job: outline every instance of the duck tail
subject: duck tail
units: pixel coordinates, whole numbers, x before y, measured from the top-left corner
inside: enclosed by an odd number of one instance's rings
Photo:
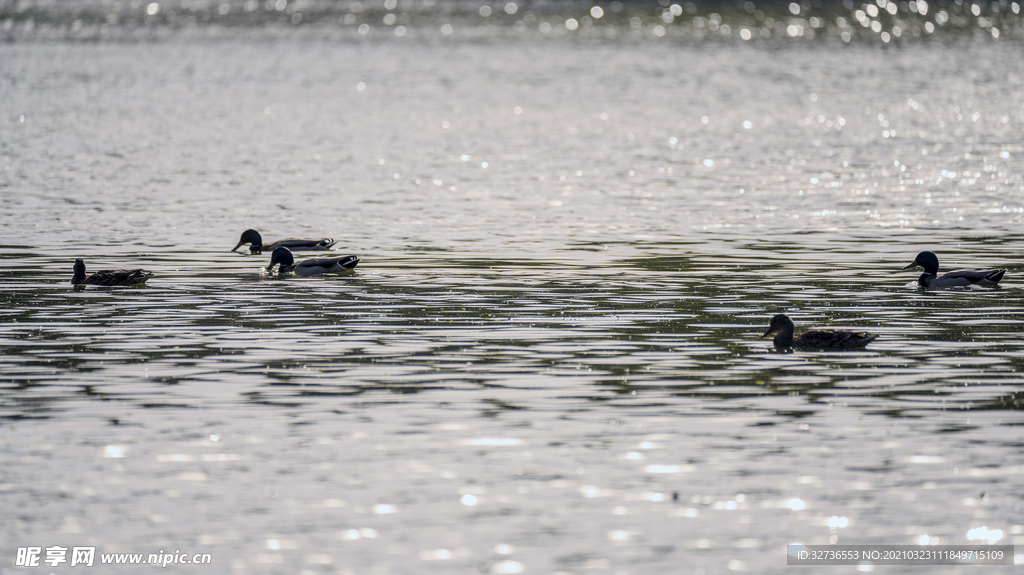
[[[1002,279],[1006,272],[1006,269],[1000,269],[998,270],[993,270],[985,276],[985,279],[993,283],[998,283]]]
[[[142,269],[135,269],[130,271],[128,277],[128,283],[132,285],[144,283],[154,275],[153,273]]]

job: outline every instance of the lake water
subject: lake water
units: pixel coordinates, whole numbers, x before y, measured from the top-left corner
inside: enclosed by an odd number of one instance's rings
[[[99,553],[210,553],[211,565],[169,565],[166,573],[297,574],[534,573],[549,574],[786,573],[786,544],[1024,544],[1024,265],[1024,62],[1017,3],[933,5],[926,18],[900,7],[881,33],[856,22],[857,6],[766,8],[754,26],[755,11],[691,6],[606,5],[603,19],[577,4],[523,5],[461,4],[282,3],[0,3],[0,289],[0,510],[0,573],[80,573],[85,566],[16,567],[17,548],[93,546]],[[283,277],[264,272],[270,256],[228,251],[248,227],[266,237],[332,237],[363,260],[352,276]],[[760,335],[781,311],[799,326],[862,329],[881,336],[864,351],[779,353]],[[1007,267],[1001,288],[921,292],[906,265],[923,249],[938,252],[942,269]],[[74,289],[69,282],[75,257],[96,269],[144,267],[155,274],[145,287]],[[961,573],[964,567],[879,567],[817,567],[814,572]],[[103,565],[102,573],[139,573],[139,566]]]

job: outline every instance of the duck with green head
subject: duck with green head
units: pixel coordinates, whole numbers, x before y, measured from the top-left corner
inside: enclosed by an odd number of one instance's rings
[[[285,247],[293,251],[321,251],[330,250],[336,242],[332,238],[310,239],[289,238],[265,244],[259,232],[252,229],[243,232],[238,243],[231,251],[234,251],[244,244],[250,244],[250,251],[254,254],[258,254],[265,250],[271,251],[278,247]]]
[[[297,275],[304,276],[317,275],[327,273],[339,273],[352,271],[360,261],[358,256],[353,255],[331,258],[312,258],[295,263],[293,255],[287,247],[278,247],[273,250],[270,263],[266,268],[269,273],[274,266],[279,264],[279,274],[293,272]]]
[[[1005,274],[1006,269],[973,270],[961,269],[938,276],[939,260],[934,252],[924,251],[918,254],[913,262],[902,269],[906,270],[921,266],[924,270],[918,281],[919,286],[926,288],[943,288],[977,286],[988,287],[995,287]]]

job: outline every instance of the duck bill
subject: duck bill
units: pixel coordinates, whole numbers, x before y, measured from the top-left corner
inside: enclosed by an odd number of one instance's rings
[[[759,338],[762,339],[763,339],[769,335],[773,334],[775,331],[774,329],[770,328]]]
[[[244,242],[240,242],[230,251],[234,252],[241,246],[242,246]]]
[[[904,270],[908,270],[919,266],[919,264],[915,262],[908,265],[901,269]]]

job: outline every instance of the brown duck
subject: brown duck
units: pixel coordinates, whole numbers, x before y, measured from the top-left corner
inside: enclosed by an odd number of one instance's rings
[[[768,335],[775,334],[773,341],[775,348],[780,351],[789,349],[808,350],[845,350],[863,348],[879,336],[864,332],[855,332],[843,330],[813,330],[807,331],[795,337],[795,325],[791,318],[784,314],[778,314],[772,318],[768,330],[762,335],[762,339]]]
[[[143,283],[151,277],[152,273],[141,269],[123,270],[102,270],[87,276],[84,261],[76,258],[74,266],[74,273],[71,283],[76,286],[82,284],[105,286],[129,286]]]

